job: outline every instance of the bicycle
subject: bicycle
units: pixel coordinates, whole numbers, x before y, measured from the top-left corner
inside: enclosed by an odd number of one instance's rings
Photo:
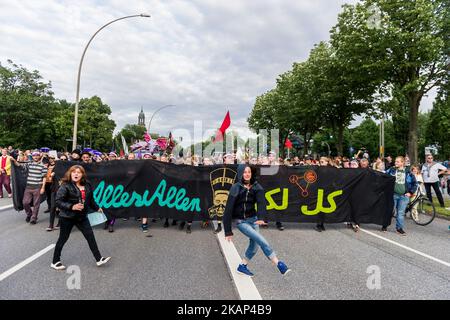
[[[419,186],[416,194],[413,200],[409,202],[405,210],[405,217],[408,212],[410,212],[411,217],[416,224],[421,226],[425,226],[431,223],[434,219],[436,215],[435,205],[431,202],[430,202],[426,195],[424,194]],[[394,216],[396,219],[397,213],[394,207]]]

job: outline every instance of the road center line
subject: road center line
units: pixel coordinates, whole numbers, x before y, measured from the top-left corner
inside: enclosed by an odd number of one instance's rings
[[[55,247],[55,243],[50,245],[32,256],[23,261],[1,274],[0,275],[0,282],[21,269],[46,253],[51,250]]]
[[[238,265],[241,263],[242,259],[238,253],[236,248],[233,243],[225,240],[224,232],[223,230],[216,235],[220,247],[235,285],[241,300],[262,300],[262,298],[252,279],[246,275],[242,275],[238,274],[236,270]],[[213,221],[214,228],[217,228],[217,222]]]
[[[434,261],[444,265],[445,266],[450,267],[450,263],[439,259],[419,251],[389,239],[378,235],[374,233],[364,229],[360,228],[361,231],[366,233],[370,235],[383,240],[407,250]]]

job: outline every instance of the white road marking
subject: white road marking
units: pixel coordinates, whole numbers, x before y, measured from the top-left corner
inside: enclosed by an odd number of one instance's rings
[[[55,243],[50,245],[32,256],[23,261],[1,274],[0,275],[0,282],[21,269],[46,253],[51,250],[55,247]]]
[[[361,231],[366,233],[370,235],[383,240],[407,250],[434,261],[444,265],[445,266],[450,267],[450,263],[439,259],[424,253],[420,251],[416,250],[404,245],[389,239],[376,234],[367,230],[360,228]]]
[[[3,210],[9,209],[13,208],[13,205],[8,205],[0,207],[0,211]]]
[[[238,253],[236,248],[233,243],[225,240],[224,232],[223,230],[218,234],[216,235],[219,242],[220,247],[233,280],[241,300],[263,300],[251,277],[244,275],[238,274],[236,270],[238,265],[241,263],[242,259]],[[214,228],[218,227],[217,226],[217,222],[213,220]]]

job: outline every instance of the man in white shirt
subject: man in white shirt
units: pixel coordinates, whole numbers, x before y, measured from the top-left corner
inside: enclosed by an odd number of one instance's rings
[[[432,201],[431,187],[433,187],[441,207],[445,207],[443,197],[440,190],[439,185],[439,175],[443,174],[447,172],[447,168],[441,164],[437,163],[433,161],[433,156],[429,153],[426,157],[426,163],[422,167],[422,174],[427,195],[428,199]]]

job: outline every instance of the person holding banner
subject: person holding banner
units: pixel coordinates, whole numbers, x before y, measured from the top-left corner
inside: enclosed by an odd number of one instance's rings
[[[28,171],[27,178],[27,184],[24,192],[23,201],[23,206],[27,216],[25,221],[33,225],[37,224],[38,215],[41,201],[40,200],[41,195],[45,193],[45,189],[46,181],[47,170],[46,166],[42,163],[41,158],[41,153],[35,150],[32,154],[32,162],[30,162],[23,164],[18,163],[15,159],[11,158],[15,166],[20,166],[24,167]]]
[[[64,270],[66,267],[61,263],[60,258],[63,247],[69,238],[72,229],[75,225],[79,229],[87,241],[96,261],[97,266],[101,266],[109,261],[111,257],[102,257],[99,251],[90,222],[87,216],[89,210],[102,211],[95,202],[93,198],[93,190],[87,179],[86,173],[83,167],[79,165],[74,165],[66,172],[56,196],[56,204],[60,211],[60,234],[54,250],[53,261],[50,267],[56,270]]]
[[[237,269],[238,273],[252,277],[254,274],[249,270],[247,266],[249,262],[254,256],[260,246],[266,256],[273,264],[277,266],[282,275],[286,275],[290,270],[284,262],[279,260],[268,242],[259,232],[259,226],[265,224],[264,220],[259,220],[259,216],[266,216],[266,210],[265,192],[261,185],[256,180],[256,169],[247,165],[242,165],[238,170],[243,168],[242,179],[231,187],[228,198],[223,218],[225,237],[226,241],[232,241],[233,236],[232,227],[232,219],[236,220],[239,231],[249,238],[250,242],[245,254],[245,257]],[[256,203],[257,209],[254,208]],[[238,173],[238,177],[242,176]]]

